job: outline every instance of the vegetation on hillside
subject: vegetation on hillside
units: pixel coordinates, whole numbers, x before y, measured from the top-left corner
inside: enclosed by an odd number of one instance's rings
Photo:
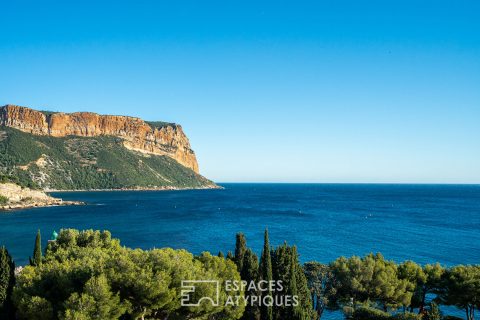
[[[159,121],[144,121],[153,128],[161,129],[161,128],[169,126],[176,126],[176,124],[174,123]]]
[[[6,197],[2,195],[0,195],[0,206],[5,205],[9,202],[9,199]]]
[[[63,190],[90,189],[113,189],[142,187],[147,188],[173,187],[178,188],[194,188],[212,186],[213,183],[190,169],[183,166],[168,156],[148,155],[126,149],[122,143],[122,139],[108,136],[96,137],[77,137],[72,136],[59,138],[47,136],[37,136],[25,133],[18,130],[6,127],[0,127],[0,180],[14,182],[24,187]]]

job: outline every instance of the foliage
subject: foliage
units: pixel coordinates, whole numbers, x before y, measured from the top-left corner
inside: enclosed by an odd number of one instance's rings
[[[60,113],[56,111],[43,110],[39,110],[39,112],[43,113],[47,118],[54,114]]]
[[[176,124],[174,123],[165,122],[161,121],[144,121],[153,128],[160,129],[164,127],[171,126],[176,126]]]
[[[315,261],[311,261],[304,264],[303,268],[311,294],[311,300],[314,308],[317,313],[317,317],[320,318],[326,308],[335,308],[335,298],[336,294],[335,279],[329,265],[320,263]]]
[[[352,320],[421,320],[422,318],[421,316],[408,312],[403,313],[399,313],[392,315],[390,313],[379,310],[375,308],[367,307],[361,307],[356,309],[353,313],[351,317]]]
[[[241,279],[246,281],[248,283],[257,283],[259,279],[259,264],[257,255],[249,248],[245,252],[242,269],[241,270]],[[245,311],[241,319],[245,320],[258,319],[260,315],[259,307],[256,304],[248,303],[245,308]],[[250,299],[246,301],[252,301],[252,297],[259,297],[259,292],[254,288],[245,291],[245,297]]]
[[[234,306],[226,305],[227,294],[224,284],[226,280],[241,280],[233,262],[205,253],[196,258],[185,250],[157,249],[146,251],[138,249],[133,250],[121,246],[119,241],[111,238],[110,233],[90,230],[80,232],[76,230],[68,229],[60,232],[56,241],[48,244],[43,264],[36,266],[27,266],[18,277],[13,297],[19,309],[18,315],[19,319],[116,319],[120,317],[127,319],[184,319],[205,319],[209,318],[234,319],[240,318],[244,310],[243,306]],[[181,307],[181,280],[203,280],[205,279],[219,280],[221,284],[220,300],[219,307],[206,303],[198,307]],[[194,292],[199,295],[211,295],[214,289],[208,287]]]
[[[14,308],[11,299],[12,292],[15,282],[14,269],[15,271],[15,265],[9,253],[5,247],[1,247],[0,250],[0,319],[14,319]]]
[[[33,254],[33,258],[30,258],[30,265],[35,266],[37,266],[41,264],[42,262],[42,253],[41,238],[41,234],[39,229],[37,232],[37,234],[35,240],[35,242]]]
[[[442,316],[439,307],[435,302],[431,302],[428,310],[427,311],[425,319],[428,320],[441,320],[442,318]]]
[[[413,294],[410,305],[410,309],[412,312],[414,308],[418,308],[420,313],[424,313],[424,309],[427,295],[433,293],[438,289],[444,269],[440,264],[426,265],[423,268],[419,265],[412,261],[406,261],[398,266],[398,274],[400,279],[408,280],[409,286],[409,291],[413,292]]]
[[[9,200],[8,198],[2,195],[0,195],[0,206],[2,206],[8,204]]]
[[[228,251],[227,254],[226,259],[231,261],[235,261],[235,258],[232,252],[230,251]]]
[[[354,320],[387,320],[391,318],[391,316],[389,313],[373,308],[364,307],[360,307],[355,310],[352,315],[351,319]]]
[[[261,260],[260,265],[260,270],[259,272],[261,280],[269,282],[273,281],[272,268],[272,264],[269,240],[268,231],[266,228],[264,235],[264,244],[262,252]],[[263,304],[260,308],[261,320],[273,320],[273,310],[272,306],[270,306]],[[263,291],[262,297],[273,297],[272,291],[271,291],[270,286],[264,293]]]
[[[247,245],[243,234],[237,234],[235,256],[230,251],[226,258],[221,254],[214,256],[206,252],[196,257],[184,250],[164,249],[145,250],[122,247],[118,239],[113,239],[108,231],[80,231],[67,229],[61,231],[56,241],[50,242],[41,258],[40,231],[37,235],[32,265],[24,268],[15,281],[13,263],[5,248],[0,249],[0,319],[13,319],[15,307],[17,319],[75,320],[100,319],[192,319],[205,320],[228,319],[256,320],[260,319],[283,320],[306,320],[319,319],[326,308],[342,308],[347,319],[441,320],[442,316],[436,302],[464,309],[468,320],[474,320],[474,311],[480,307],[480,265],[458,266],[445,269],[438,264],[421,266],[411,261],[399,264],[386,260],[379,254],[360,257],[340,258],[328,265],[310,261],[301,267],[296,247],[284,244],[275,248],[270,247],[268,233],[266,229],[260,264],[258,257]],[[236,292],[241,299],[269,295],[276,301],[283,295],[298,296],[299,305],[276,305],[272,307],[226,303],[232,296],[225,286],[227,280],[251,282],[257,283],[261,280],[282,282],[284,290],[257,292],[257,288]],[[197,307],[181,306],[182,280],[202,280],[207,279],[218,280],[220,284],[219,306],[204,303]],[[215,287],[197,287],[191,297],[216,296]],[[434,300],[425,308],[425,295]],[[455,319],[447,316],[442,319]]]
[[[147,155],[126,149],[123,145],[123,139],[108,136],[90,137],[80,137],[72,136],[64,137],[36,136],[8,127],[0,127],[6,136],[0,143],[0,180],[13,182],[31,188],[46,188],[62,190],[77,189],[103,189],[143,187],[147,188],[160,187],[175,187],[188,188],[209,186],[213,183],[190,169],[183,166],[168,156]]]
[[[243,279],[248,284],[258,282],[258,269],[259,267],[258,258],[251,249],[247,248],[246,238],[243,233],[237,233],[236,238],[234,261],[241,276],[242,281]],[[246,301],[248,301],[245,306],[245,311],[242,317],[243,320],[257,319],[259,316],[259,309],[257,305],[251,303],[253,297],[257,297],[260,293],[255,290],[247,287],[245,294]]]
[[[236,241],[235,260],[237,264],[241,265],[240,270],[241,278],[248,284],[260,281],[272,281],[277,284],[281,282],[281,286],[273,291],[269,288],[262,292],[256,288],[250,288],[246,293],[246,298],[258,297],[262,295],[262,305],[247,305],[245,312],[242,318],[246,320],[271,318],[276,320],[289,319],[293,320],[298,319],[310,319],[316,316],[312,308],[311,299],[306,277],[299,262],[299,257],[295,246],[291,247],[284,243],[282,246],[272,249],[269,244],[268,230],[266,230],[265,235],[261,261],[259,266],[258,258],[252,250],[246,246],[246,240],[243,234],[239,233],[236,237]],[[267,306],[264,302],[272,299],[276,302],[273,306]],[[294,297],[296,302],[288,301]]]
[[[392,316],[391,319],[400,320],[422,320],[422,316],[421,315],[409,312],[404,312],[406,313],[398,313]]]
[[[112,320],[117,319],[127,311],[129,306],[128,302],[121,302],[120,299],[119,294],[113,294],[107,279],[103,274],[99,276],[95,276],[88,280],[85,285],[82,294],[74,293],[69,297],[65,303],[65,312],[62,318],[66,320],[87,319]]]
[[[245,237],[243,233],[237,233],[236,237],[235,256],[235,262],[237,266],[239,272],[241,273],[242,271],[244,260],[244,256],[246,252],[247,248],[246,241]]]
[[[466,314],[467,320],[473,320],[475,308],[480,308],[480,265],[459,265],[447,270],[442,277],[443,284],[440,291],[439,300],[446,305],[453,305],[461,309],[464,309]]]
[[[407,279],[400,279],[398,276],[398,267],[394,262],[385,260],[381,254],[371,254],[361,258],[355,256],[347,259],[343,257],[338,259],[331,264],[332,271],[337,282],[337,299],[339,303],[353,302],[353,303],[369,301],[378,304],[385,312],[389,308],[396,309],[402,306],[406,306],[410,305],[412,294],[411,290],[413,286]]]
[[[282,281],[284,287],[287,288],[286,294],[290,296],[298,296],[299,303],[298,306],[287,306],[274,308],[274,319],[298,319],[311,318],[315,315],[312,307],[310,291],[308,287],[307,280],[299,261],[297,250],[295,246],[291,247],[285,243],[271,252],[273,273],[273,279]],[[276,292],[277,295],[285,295],[285,292]]]

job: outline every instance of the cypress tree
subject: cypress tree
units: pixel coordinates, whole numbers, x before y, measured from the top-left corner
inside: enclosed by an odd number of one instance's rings
[[[289,274],[290,278],[288,290],[288,294],[292,297],[296,296],[298,297],[297,283],[296,278],[296,266],[297,262],[295,257],[296,253],[294,247],[290,252],[290,267]],[[300,304],[297,306],[292,306],[288,308],[290,316],[289,319],[296,320],[300,320],[304,317],[302,317],[301,309],[301,305]]]
[[[258,279],[258,271],[259,267],[257,255],[250,249],[247,249],[244,256],[244,260],[241,275],[241,279],[247,281],[247,285],[251,283],[251,282],[256,283]],[[251,297],[258,296],[257,290],[248,291],[248,285],[244,295],[248,302],[246,305],[244,313],[241,319],[244,320],[251,320],[258,319],[259,312],[258,305],[252,305],[251,301]]]
[[[297,247],[293,245],[292,250],[292,255],[295,272],[295,279],[297,291],[299,302],[298,313],[299,319],[309,319],[314,317],[315,313],[313,310],[313,305],[311,293],[308,287],[308,282],[302,266],[299,261],[299,257]]]
[[[37,234],[35,240],[35,242],[33,254],[33,259],[30,259],[30,264],[33,266],[39,266],[42,262],[42,255],[41,238],[41,234],[39,229],[37,232]]]
[[[233,254],[231,251],[228,251],[227,253],[227,257],[226,257],[228,260],[235,261]]]
[[[244,258],[246,250],[247,252],[246,239],[243,233],[237,233],[236,236],[235,256],[235,260],[234,260],[237,266],[238,272],[239,270],[240,274],[243,267]]]
[[[268,282],[268,290],[263,292],[262,297],[262,304],[260,308],[261,314],[261,320],[273,320],[273,310],[272,306],[265,305],[265,301],[268,305],[273,300],[273,296],[270,287],[269,283],[273,280],[272,273],[272,265],[270,248],[269,241],[268,230],[266,228],[264,236],[264,246],[262,252],[260,271],[261,279]],[[272,298],[267,299],[263,298],[268,296]]]
[[[224,258],[224,255],[222,251],[219,251],[218,256],[218,257],[223,258]]]
[[[273,278],[277,281],[281,281],[284,288],[281,292],[277,290],[273,295],[282,300],[286,294],[290,295],[289,290],[290,281],[291,249],[285,241],[281,246],[279,246],[272,251],[271,259],[272,261],[272,268]],[[288,308],[284,305],[277,305],[273,310],[273,315],[274,319],[290,319],[291,315],[290,308]]]
[[[284,244],[276,248],[272,253],[272,265],[274,280],[281,281],[285,289],[281,292],[274,293],[279,299],[287,295],[292,299],[294,295],[298,297],[298,306],[294,308],[292,305],[286,305],[276,306],[273,310],[274,319],[289,319],[293,320],[314,318],[315,315],[312,309],[311,296],[303,269],[299,262],[297,250],[296,246],[289,246],[285,241]]]
[[[12,293],[15,282],[14,269],[15,271],[15,265],[13,261],[6,248],[2,247],[0,250],[0,319],[14,319],[14,308],[12,303],[11,298]]]

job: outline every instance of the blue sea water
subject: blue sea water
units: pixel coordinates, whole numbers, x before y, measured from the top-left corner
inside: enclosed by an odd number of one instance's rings
[[[127,246],[144,248],[163,247],[184,248],[196,253],[207,251],[215,253],[234,249],[235,234],[240,231],[246,233],[248,245],[260,252],[262,245],[264,228],[268,227],[272,244],[277,245],[285,241],[298,246],[302,261],[316,260],[327,263],[340,256],[363,255],[373,252],[381,252],[389,259],[400,261],[410,259],[420,263],[439,262],[446,265],[480,263],[480,185],[405,185],[363,184],[223,184],[225,190],[151,191],[74,192],[55,193],[53,195],[69,200],[79,200],[87,202],[86,206],[53,207],[13,211],[0,214],[0,245],[6,245],[19,265],[26,263],[33,248],[33,241],[37,229],[41,229],[45,242],[52,232],[64,228],[93,229],[108,229]]]
[[[37,229],[41,229],[44,243],[54,230],[65,228],[90,229],[107,229],[126,246],[144,248],[163,247],[184,248],[197,254],[203,251],[215,253],[234,249],[235,233],[240,232],[246,233],[248,245],[259,253],[262,247],[264,229],[268,227],[272,246],[286,242],[297,245],[303,262],[314,260],[327,263],[340,256],[363,255],[373,252],[382,252],[385,257],[396,261],[413,260],[422,264],[437,262],[447,265],[480,263],[480,185],[407,185],[363,184],[223,184],[224,190],[151,191],[73,192],[53,193],[53,195],[69,200],[79,200],[87,202],[87,206],[53,207],[14,211],[0,214],[0,244],[7,247],[18,264],[26,264],[33,249],[34,239]]]

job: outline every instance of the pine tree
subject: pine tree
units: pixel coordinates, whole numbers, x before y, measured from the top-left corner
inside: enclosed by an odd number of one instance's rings
[[[222,258],[226,258],[225,257],[222,251],[219,251],[218,256],[218,257]]]
[[[234,260],[237,266],[238,271],[241,273],[241,270],[243,267],[244,256],[247,249],[246,243],[246,239],[243,233],[237,233],[236,236],[235,256],[235,260]]]
[[[15,271],[15,265],[13,261],[6,248],[2,247],[0,250],[0,319],[14,319],[14,308],[12,303],[11,298],[12,293],[15,282],[14,269]]]
[[[41,265],[42,261],[42,253],[41,238],[41,234],[39,229],[37,232],[37,234],[35,240],[35,244],[33,254],[33,259],[30,258],[30,264],[33,266],[37,266]]]
[[[272,265],[270,248],[269,241],[268,230],[266,228],[264,238],[264,246],[262,252],[261,262],[260,269],[260,273],[261,279],[269,283],[273,280],[272,273]],[[261,320],[273,320],[273,310],[272,306],[265,305],[265,301],[268,305],[273,299],[273,295],[268,284],[268,290],[263,292],[262,299],[262,306],[260,307],[261,315]],[[264,299],[264,297],[268,297],[272,297],[268,299]]]
[[[110,286],[104,274],[97,277],[93,277],[85,283],[83,294],[73,293],[65,303],[65,319],[117,319],[124,314],[128,307],[128,304],[121,302],[119,294],[112,293]]]

